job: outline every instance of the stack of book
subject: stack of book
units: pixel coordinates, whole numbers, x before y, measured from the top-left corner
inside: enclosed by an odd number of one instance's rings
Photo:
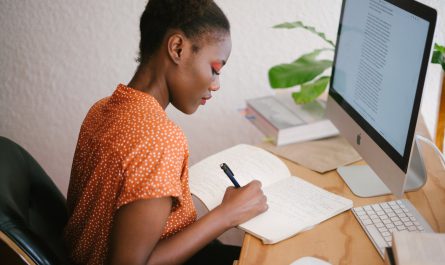
[[[278,146],[293,143],[335,136],[339,133],[337,129],[325,116],[326,102],[319,100],[302,105],[297,105],[293,100],[289,94],[279,94],[275,96],[269,96],[251,99],[246,101],[246,117],[260,130]]]
[[[424,233],[408,232],[394,232],[393,237],[392,248],[387,248],[385,256],[385,264],[390,265],[415,265],[419,264],[426,265],[439,265],[445,264],[445,234],[435,233]]]

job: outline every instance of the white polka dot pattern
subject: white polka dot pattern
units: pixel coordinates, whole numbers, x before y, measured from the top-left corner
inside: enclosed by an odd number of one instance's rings
[[[196,211],[191,198],[188,182],[188,152],[187,141],[181,129],[171,121],[157,101],[150,95],[127,87],[120,84],[112,96],[99,101],[89,111],[82,125],[73,162],[67,201],[70,217],[65,232],[65,238],[74,264],[104,264],[114,215],[119,207],[137,200],[170,196],[174,198],[174,205],[166,224],[161,238],[167,237],[179,231],[196,220]]]

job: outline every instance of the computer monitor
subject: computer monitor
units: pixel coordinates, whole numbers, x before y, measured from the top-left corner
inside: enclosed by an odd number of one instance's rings
[[[410,0],[344,0],[340,21],[326,113],[340,132],[354,147],[370,167],[348,167],[337,170],[355,194],[364,197],[379,195],[391,192],[399,197],[403,195],[406,179],[411,190],[421,187],[425,181],[426,175],[421,157],[414,137],[426,72],[429,60],[437,14],[435,10],[420,3]]]

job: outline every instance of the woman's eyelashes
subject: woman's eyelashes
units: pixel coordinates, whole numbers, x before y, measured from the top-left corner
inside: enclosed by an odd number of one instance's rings
[[[212,74],[215,75],[220,75],[220,71],[222,67],[222,64],[218,62],[213,63],[211,64]]]
[[[212,74],[215,75],[220,75],[220,72],[219,72],[213,68],[212,69]]]

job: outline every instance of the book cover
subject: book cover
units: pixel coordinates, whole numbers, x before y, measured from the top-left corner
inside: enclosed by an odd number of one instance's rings
[[[395,262],[398,265],[415,265],[419,264],[426,265],[434,265],[445,264],[445,234],[439,233],[424,233],[401,231],[393,233],[393,241],[392,246]]]
[[[326,105],[324,101],[318,100],[307,104],[299,105],[295,104],[289,94],[281,94],[274,96],[269,96],[251,99],[246,101],[247,106],[246,111],[246,117],[259,129],[277,145],[283,145],[298,142],[318,139],[338,135],[338,131],[334,125],[325,117],[325,111]]]

